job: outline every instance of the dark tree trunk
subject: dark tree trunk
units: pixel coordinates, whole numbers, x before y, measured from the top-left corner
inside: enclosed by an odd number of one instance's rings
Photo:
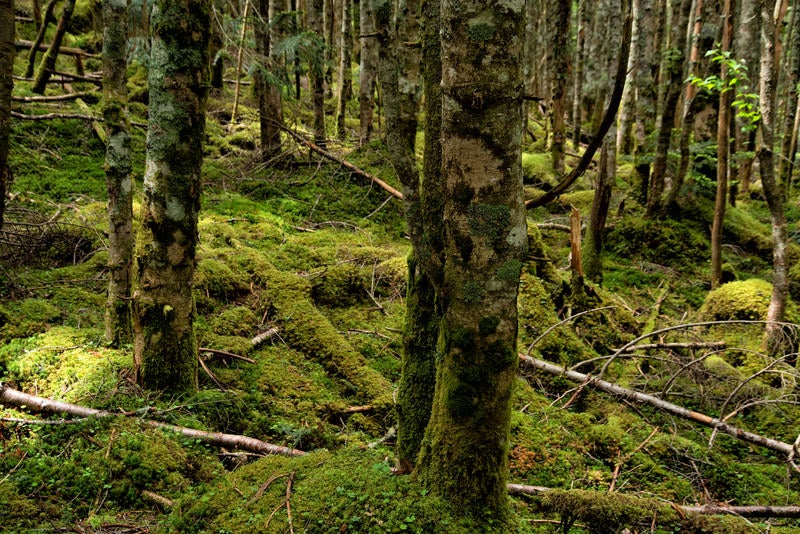
[[[444,183],[445,259],[441,297],[443,316],[435,393],[431,417],[417,465],[418,480],[431,492],[483,522],[491,518],[499,532],[509,516],[506,487],[512,390],[517,368],[517,295],[521,269],[527,245],[520,156],[522,118],[524,2],[513,3],[476,0],[460,0],[456,5],[447,0],[442,2],[442,147]]]
[[[269,29],[268,22],[270,18],[270,0],[258,0],[258,9],[259,17],[255,18],[254,29],[255,41],[259,64],[254,73],[255,90],[258,99],[260,126],[261,150],[262,161],[268,161],[280,152],[281,146],[281,127],[283,123],[282,102],[280,88],[273,83],[269,82],[267,74],[271,72],[275,78],[276,59],[272,53],[271,41],[273,29]]]
[[[340,59],[338,76],[339,86],[337,112],[337,138],[341,140],[346,140],[346,130],[345,123],[347,108],[347,103],[353,96],[352,86],[352,17],[351,4],[349,0],[343,0],[342,5],[342,20],[340,38]]]
[[[568,75],[569,52],[567,44],[569,34],[570,12],[571,2],[559,1],[549,3],[549,30],[551,37],[549,52],[549,67],[551,79],[551,112],[552,134],[551,153],[553,168],[558,174],[563,174],[564,168],[565,123],[566,94]]]
[[[54,71],[60,48],[75,6],[75,0],[66,0],[65,4],[54,35],[53,41],[44,55],[37,71],[35,80],[32,89],[33,93],[43,94],[50,77]]]
[[[14,0],[0,0],[0,227],[2,227],[4,218],[6,194],[6,190],[11,173],[8,160],[11,123],[11,98],[13,87],[13,69],[15,53],[15,31]]]
[[[151,23],[151,53],[149,77],[149,113],[147,143],[147,158],[142,206],[142,226],[136,258],[136,289],[134,295],[134,355],[139,382],[147,389],[164,389],[178,392],[197,389],[197,347],[193,324],[196,312],[192,291],[192,280],[195,268],[201,189],[201,171],[209,61],[208,54],[210,6],[208,0],[158,0],[153,8]]]
[[[360,122],[359,145],[363,145],[369,142],[373,129],[374,92],[376,80],[376,73],[378,66],[378,46],[375,34],[376,29],[372,7],[369,1],[363,0],[360,4],[360,59],[359,90],[359,112]]]
[[[313,114],[313,128],[315,143],[319,146],[324,148],[326,144],[325,117],[324,109],[325,89],[325,76],[324,43],[325,30],[323,22],[323,0],[308,0],[308,22],[310,30],[316,33],[320,47],[315,55],[315,59],[311,60],[309,66],[309,79],[311,90]]]
[[[118,347],[132,340],[131,291],[134,241],[132,208],[133,186],[130,152],[130,138],[127,114],[127,48],[128,0],[105,0],[103,4],[104,31],[103,42],[103,72],[104,118],[107,130],[107,140],[105,164],[108,199],[109,239],[109,280],[105,322],[105,339],[113,346]]]

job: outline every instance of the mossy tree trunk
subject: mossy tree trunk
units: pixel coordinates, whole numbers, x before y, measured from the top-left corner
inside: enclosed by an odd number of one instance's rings
[[[104,118],[108,132],[105,165],[108,200],[109,234],[109,280],[105,322],[106,339],[113,347],[132,341],[132,320],[130,303],[134,239],[133,234],[132,196],[133,186],[130,152],[130,139],[127,112],[127,48],[128,0],[105,0],[103,4],[104,31],[103,42],[103,72]]]
[[[151,45],[149,80],[149,111],[146,170],[144,180],[142,227],[136,254],[136,290],[134,294],[134,353],[138,379],[147,389],[191,390],[197,387],[197,348],[193,325],[195,310],[192,288],[196,259],[198,213],[200,208],[202,151],[205,121],[205,106],[208,80],[209,2],[205,0],[158,0],[153,9],[150,27]]]
[[[347,110],[347,103],[353,96],[352,85],[352,15],[351,2],[348,0],[343,0],[342,5],[342,17],[340,37],[340,58],[338,75],[339,87],[337,98],[337,138],[341,140],[346,140],[346,129],[345,122]]]
[[[49,0],[40,24],[38,26],[37,35],[29,51],[27,68],[25,74],[25,78],[31,78],[34,73],[36,56],[40,45],[42,44],[48,25],[54,20],[53,13],[55,8],[56,0]]]
[[[254,74],[255,89],[258,100],[260,125],[261,155],[263,161],[268,161],[279,153],[281,144],[281,127],[283,123],[282,102],[280,89],[275,83],[270,81],[269,72],[273,80],[277,79],[275,73],[276,59],[272,53],[272,31],[269,27],[270,13],[270,0],[259,0],[257,6],[259,15],[254,22],[254,32],[256,48],[259,63]]]
[[[13,87],[13,69],[15,53],[15,33],[14,0],[0,0],[0,228],[3,224],[5,207],[6,189],[10,175],[10,170],[8,162],[11,121],[11,98]]]
[[[773,288],[767,314],[767,325],[765,335],[765,343],[767,350],[771,353],[780,349],[784,333],[781,325],[776,323],[784,320],[788,291],[788,233],[784,207],[784,190],[776,177],[774,151],[777,72],[776,44],[779,38],[773,16],[775,5],[774,0],[765,0],[761,7],[761,48],[759,106],[761,117],[759,128],[761,143],[758,151],[759,167],[764,193],[769,207],[773,241]]]
[[[758,0],[741,0],[739,15],[735,21],[736,26],[734,46],[736,50],[735,57],[740,58],[748,68],[748,79],[739,81],[739,90],[746,93],[757,93],[759,82],[759,40],[761,20]],[[756,131],[745,132],[742,128],[746,123],[747,119],[736,117],[736,150],[739,155],[739,163],[737,177],[739,184],[738,192],[740,196],[746,197],[749,193],[755,155]]]
[[[442,289],[439,293],[443,315],[435,393],[431,417],[417,465],[418,480],[434,494],[445,499],[468,515],[501,528],[509,513],[506,490],[512,389],[517,370],[517,296],[522,263],[527,245],[525,210],[523,202],[520,149],[522,123],[524,2],[461,0],[457,3],[447,0],[442,2],[442,148],[444,188],[444,265]]]
[[[32,89],[33,93],[44,94],[49,79],[55,70],[56,62],[62,42],[71,18],[75,5],[75,0],[66,0],[54,35],[53,40],[48,49],[44,54],[40,63]]]
[[[553,168],[558,174],[564,173],[565,117],[567,80],[568,76],[569,50],[567,44],[569,33],[571,2],[558,1],[550,3],[548,7],[549,30],[551,42],[548,49],[549,55],[549,68],[551,79],[551,112],[552,134],[551,152]]]
[[[324,0],[307,0],[308,26],[316,35],[317,50],[309,65],[309,78],[313,112],[313,128],[315,143],[321,147],[325,147],[326,141],[324,103],[325,95],[324,91],[325,83],[324,79],[326,66],[325,55],[325,29],[323,19]]]
[[[425,265],[418,258],[431,256],[423,240],[425,220],[422,216],[420,182],[415,159],[415,142],[420,91],[420,48],[409,43],[418,43],[420,38],[419,15],[420,5],[414,0],[402,0],[397,7],[397,13],[393,14],[392,3],[387,0],[379,0],[374,4],[376,26],[379,30],[379,74],[386,118],[388,150],[394,167],[403,186],[406,225],[411,238],[412,251],[408,261],[409,273],[406,306],[402,376],[398,393],[398,452],[400,468],[403,472],[411,471],[420,447],[430,415],[435,374],[433,361],[438,335],[439,315],[436,310],[436,295]],[[438,34],[434,37],[438,45]],[[438,175],[432,179],[439,181]]]
[[[658,65],[658,55],[654,40],[654,34],[658,25],[654,0],[634,0],[636,7],[636,24],[639,35],[636,48],[631,50],[631,55],[638,57],[636,74],[634,80],[636,96],[634,127],[634,162],[636,186],[638,191],[638,198],[642,203],[646,202],[649,185],[651,164],[648,155],[647,134],[652,131],[652,126],[654,122],[656,106],[656,91],[653,77],[654,65]]]
[[[359,3],[360,11],[359,17],[360,31],[360,60],[359,83],[359,117],[360,121],[359,136],[359,145],[363,146],[370,141],[373,128],[373,115],[376,74],[378,66],[378,42],[375,34],[376,30],[372,6],[370,1],[364,0]]]

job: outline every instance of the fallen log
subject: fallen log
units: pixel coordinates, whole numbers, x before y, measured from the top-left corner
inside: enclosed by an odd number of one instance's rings
[[[761,506],[757,505],[725,506],[713,505],[691,506],[667,503],[673,508],[685,514],[712,515],[734,515],[746,518],[800,518],[800,506]],[[538,495],[554,491],[553,488],[510,483],[506,485],[508,493],[512,495]]]
[[[563,376],[574,382],[585,383],[595,388],[633,402],[644,403],[674,415],[709,427],[747,443],[761,446],[786,455],[790,462],[797,453],[793,444],[783,442],[745,431],[716,418],[687,409],[651,395],[632,390],[576,371],[569,370],[549,362],[537,359],[527,355],[519,354],[522,363],[527,366],[559,376]]]
[[[304,456],[305,452],[291,448],[275,445],[247,436],[197,430],[151,420],[142,420],[143,424],[155,428],[169,430],[190,438],[198,439],[214,445],[245,450],[267,454],[276,454],[290,456]],[[126,414],[119,414],[23,393],[0,382],[0,403],[8,404],[21,407],[26,407],[36,412],[55,414],[68,414],[80,417],[113,417],[122,416]]]
[[[100,92],[92,91],[94,92],[83,92],[63,94],[59,95],[37,96],[12,96],[12,101],[17,102],[33,103],[34,102],[53,102],[73,100],[90,97],[98,99],[102,96]]]

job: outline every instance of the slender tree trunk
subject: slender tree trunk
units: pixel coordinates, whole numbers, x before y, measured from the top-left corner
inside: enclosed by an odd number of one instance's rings
[[[313,113],[313,127],[315,143],[319,146],[324,148],[326,144],[325,119],[324,107],[325,91],[324,74],[325,76],[324,45],[325,28],[323,22],[323,0],[308,0],[308,23],[310,30],[316,33],[321,48],[317,51],[316,58],[309,63],[309,78],[311,89]]]
[[[627,74],[619,115],[619,124],[616,136],[616,145],[621,154],[631,154],[633,149],[632,126],[635,113],[635,80],[639,70],[638,64],[641,60],[639,53],[640,45],[639,12],[639,0],[632,0],[632,8],[633,24],[631,38],[631,52],[628,59]]]
[[[654,38],[656,23],[654,0],[634,0],[638,5],[637,15],[639,32],[638,48],[630,53],[640,56],[635,81],[636,101],[634,127],[634,158],[638,197],[642,204],[646,202],[650,176],[650,164],[648,156],[647,133],[652,131],[654,121],[656,105],[656,81],[653,75],[652,66],[655,62],[655,54]]]
[[[742,89],[749,93],[757,93],[759,82],[759,40],[761,17],[759,11],[758,0],[741,0],[740,11],[741,15],[736,22],[737,29],[735,36],[736,57],[742,58],[748,69],[748,81]],[[737,129],[737,153],[739,153],[739,163],[737,177],[739,184],[739,195],[745,195],[749,194],[753,165],[755,157],[755,131],[743,131],[743,119],[736,117]]]
[[[551,152],[553,168],[558,174],[563,174],[564,168],[565,122],[566,94],[568,75],[569,51],[567,45],[569,31],[571,2],[561,1],[551,3],[549,12],[550,18],[549,30],[551,37],[551,45],[549,49],[549,67],[551,79],[551,119],[553,136],[551,146]]]
[[[337,137],[341,140],[346,140],[346,131],[345,122],[347,109],[347,103],[352,97],[352,31],[351,2],[348,0],[343,0],[342,5],[342,20],[340,38],[340,58],[338,78],[339,80],[339,86],[337,112]]]
[[[275,84],[269,81],[267,73],[272,73],[274,79],[277,59],[272,51],[272,32],[277,30],[269,28],[271,0],[258,0],[257,8],[258,12],[254,25],[255,42],[259,65],[254,74],[255,87],[259,108],[261,149],[262,161],[269,161],[280,152],[281,142],[281,127],[283,123],[282,102],[280,88]]]
[[[787,78],[786,82],[787,94],[785,101],[782,131],[781,156],[778,160],[778,177],[787,189],[791,189],[791,175],[795,156],[792,152],[792,143],[796,111],[798,102],[798,92],[797,85],[800,80],[800,14],[798,10],[800,6],[800,1],[793,0],[792,7],[790,39],[786,48],[787,62]]]
[[[573,83],[573,109],[572,113],[573,121],[573,149],[579,150],[582,126],[582,89],[584,81],[583,76],[584,70],[583,66],[585,46],[586,0],[579,0],[578,3],[576,19],[577,24],[576,35],[576,44],[575,51]]]
[[[517,298],[519,279],[527,244],[520,157],[521,127],[524,2],[513,3],[479,0],[442,1],[442,146],[444,182],[445,260],[441,298],[443,316],[434,405],[417,467],[418,479],[428,490],[481,521],[492,520],[500,532],[509,514],[506,488],[512,391],[517,365]]]
[[[777,4],[774,0],[765,0],[762,4],[760,79],[759,104],[761,119],[759,127],[761,142],[758,154],[760,172],[764,193],[769,207],[773,241],[773,288],[767,315],[767,324],[765,334],[765,343],[769,354],[780,349],[784,333],[781,325],[774,322],[783,320],[785,312],[788,292],[788,235],[786,219],[784,211],[784,191],[776,178],[774,153],[775,135],[775,121],[777,74],[776,67],[779,63],[775,44],[779,38],[775,17]]]
[[[11,175],[8,160],[11,123],[11,99],[13,87],[13,69],[15,53],[15,31],[14,0],[0,0],[0,227],[2,227],[4,218],[6,194],[6,190]]]
[[[663,96],[657,127],[657,139],[648,195],[646,217],[655,218],[662,214],[664,205],[662,196],[664,191],[670,143],[683,82],[683,65],[685,57],[686,39],[686,28],[691,5],[691,0],[682,0],[672,4],[671,28],[665,35],[670,35],[665,47],[669,53],[665,59],[661,77],[665,86],[663,90]]]
[[[29,52],[28,59],[28,63],[25,75],[26,78],[31,78],[33,75],[35,67],[35,61],[38,50],[44,39],[47,27],[53,18],[53,12],[56,4],[56,0],[49,0],[44,13],[41,23],[38,27],[37,35]]]
[[[397,398],[398,424],[397,449],[401,470],[409,471],[415,464],[430,417],[435,385],[435,358],[441,318],[441,311],[435,291],[441,286],[443,238],[443,184],[441,174],[441,75],[440,8],[439,0],[426,0],[423,4],[423,24],[421,36],[423,54],[422,67],[425,107],[425,136],[423,172],[423,185],[420,192],[420,221],[409,221],[409,224],[422,224],[421,242],[413,249],[408,261],[409,273],[406,307],[407,311],[403,340],[404,348]]]
[[[108,197],[109,241],[109,280],[105,321],[105,339],[113,346],[117,347],[132,340],[131,293],[134,243],[132,206],[133,186],[130,147],[129,125],[127,115],[127,48],[128,0],[105,0],[103,4],[104,31],[103,42],[103,72],[104,118],[107,130],[107,140],[105,166]]]
[[[136,289],[134,295],[134,356],[139,382],[147,389],[164,389],[178,392],[197,389],[197,348],[193,324],[196,312],[192,291],[192,280],[195,268],[201,188],[201,172],[209,59],[210,7],[208,0],[158,0],[153,7],[151,22],[151,53],[149,79],[149,113],[147,143],[147,159],[142,206],[142,225],[136,256]]]
[[[359,145],[362,146],[369,142],[373,129],[374,92],[376,79],[376,73],[378,62],[378,54],[375,23],[371,3],[367,0],[362,0],[360,4],[360,31],[361,39],[359,85],[359,110],[360,124]]]
[[[711,237],[711,285],[712,289],[720,286],[722,273],[722,234],[726,205],[726,198],[728,182],[729,132],[731,91],[722,91],[719,100],[717,139],[717,185],[715,205]],[[724,0],[722,23],[723,30],[722,35],[721,51],[724,53],[730,50],[732,34],[732,21],[731,0]],[[727,67],[723,61],[720,71],[720,76],[723,86],[727,83]]]
[[[75,6],[75,0],[66,0],[54,36],[53,41],[41,60],[32,89],[33,93],[43,94],[50,77],[55,69],[56,61],[63,38],[65,34]]]

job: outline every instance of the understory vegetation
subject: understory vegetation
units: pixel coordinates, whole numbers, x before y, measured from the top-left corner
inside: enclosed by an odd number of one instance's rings
[[[133,377],[132,347],[109,349],[103,338],[107,251],[103,144],[89,120],[13,121],[10,161],[15,175],[0,237],[0,382],[26,393],[103,410],[109,415],[82,419],[38,416],[11,405],[0,410],[0,531],[17,532],[420,532],[492,532],[493,524],[472,524],[446,503],[428,496],[412,477],[395,475],[393,392],[399,378],[405,308],[406,260],[409,250],[400,201],[371,182],[284,139],[284,156],[268,167],[257,157],[258,115],[252,95],[243,94],[238,123],[230,123],[231,86],[212,93],[209,103],[198,260],[194,291],[198,314],[196,328],[202,362],[199,392],[178,398],[141,390]],[[601,284],[590,284],[580,303],[571,291],[569,213],[576,206],[586,219],[591,204],[594,167],[569,194],[528,213],[530,252],[523,269],[519,303],[519,352],[601,378],[784,443],[796,441],[800,417],[795,349],[782,358],[762,352],[764,324],[771,288],[771,242],[768,210],[758,194],[740,199],[725,218],[725,284],[710,293],[708,230],[713,212],[713,192],[694,183],[679,212],[659,221],[646,219],[630,182],[632,162],[620,159],[612,202]],[[799,476],[782,455],[662,411],[523,365],[515,385],[511,427],[510,482],[539,489],[511,494],[516,532],[798,532],[800,520],[695,514],[682,506],[792,505],[800,501]],[[244,435],[305,452],[303,456],[269,456],[219,447],[146,423],[151,420],[202,430]],[[523,156],[528,195],[533,198],[557,181],[542,143],[541,117],[533,117]],[[330,141],[329,149],[369,173],[398,187],[382,140],[358,148]],[[139,195],[144,164],[144,130],[133,128],[134,168]],[[310,113],[291,100],[286,105],[298,132],[309,132]],[[129,72],[132,96],[146,94],[136,62]],[[787,203],[791,234],[797,236],[797,196]],[[86,98],[89,112],[69,102],[64,110],[99,115],[99,102]],[[133,101],[133,122],[146,122],[145,104]],[[790,290],[800,300],[800,271],[793,269]],[[786,324],[787,345],[797,345],[795,327]],[[28,83],[18,82],[14,95],[30,96]],[[800,318],[793,303],[786,314],[792,324]],[[789,249],[793,265],[800,255],[797,241]],[[24,104],[28,112],[45,111],[44,104]],[[350,138],[357,137],[357,121],[348,123]]]

